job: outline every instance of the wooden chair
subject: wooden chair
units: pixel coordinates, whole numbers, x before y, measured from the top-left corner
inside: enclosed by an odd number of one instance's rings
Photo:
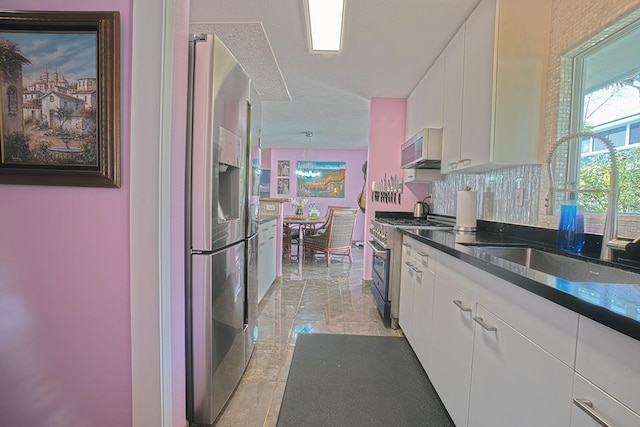
[[[316,235],[323,234],[326,230],[333,213],[337,209],[351,209],[347,207],[337,206],[327,206],[327,212],[325,216],[326,222],[319,226],[320,227],[315,227],[305,228],[303,237],[307,238],[305,237],[312,235]]]
[[[299,247],[299,229],[289,226],[291,225],[283,224],[283,241],[282,245],[283,249],[283,258],[293,259],[292,245],[295,244]]]
[[[322,234],[304,236],[303,241],[304,254],[308,249],[311,253],[320,252],[325,254],[326,263],[328,268],[330,265],[330,257],[334,254],[341,254],[349,257],[350,262],[352,262],[351,249],[353,232],[358,209],[356,208],[339,208],[332,211],[330,220],[328,221],[326,230]]]

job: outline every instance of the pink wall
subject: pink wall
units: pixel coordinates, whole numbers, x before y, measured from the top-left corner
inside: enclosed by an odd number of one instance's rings
[[[367,189],[371,190],[371,183],[383,178],[386,172],[387,179],[392,175],[403,176],[403,171],[400,167],[400,148],[405,139],[405,115],[406,99],[372,98],[370,112],[369,145],[367,179]],[[412,211],[416,201],[422,199],[427,193],[426,184],[418,185],[412,184],[404,186],[401,204],[387,204],[373,201],[369,190],[367,194],[366,224],[370,224],[370,220],[374,217],[375,211]],[[372,253],[369,247],[365,245],[365,256],[364,279],[371,280],[371,260]],[[370,240],[369,227],[366,227],[366,240]]]
[[[121,11],[121,117],[122,189],[12,185],[0,185],[0,325],[0,426],[130,426],[132,414],[130,320],[129,245],[129,158],[132,0],[112,0],[107,9]],[[105,2],[97,0],[60,0],[55,2],[35,0],[3,0],[2,8],[25,10],[105,10]]]
[[[325,214],[329,205],[334,206],[357,207],[357,196],[362,190],[364,182],[364,176],[362,172],[362,165],[366,160],[367,150],[312,150],[307,155],[307,159],[311,158],[315,161],[337,161],[346,163],[345,198],[307,198],[309,202],[315,202],[321,216]],[[297,161],[305,159],[304,149],[292,149],[272,148],[270,155],[271,181],[271,197],[296,197],[297,187],[295,172]],[[290,160],[290,194],[282,195],[277,193],[278,187],[277,183],[278,179],[278,160]],[[362,241],[364,237],[364,214],[359,210],[353,237],[353,241]],[[285,203],[283,207],[284,215],[292,215],[296,212],[290,203]],[[304,213],[308,213],[306,205]]]

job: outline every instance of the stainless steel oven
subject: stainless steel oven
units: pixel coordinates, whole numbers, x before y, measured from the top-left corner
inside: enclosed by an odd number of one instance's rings
[[[379,312],[382,317],[386,322],[390,321],[389,283],[389,266],[390,250],[385,248],[375,241],[369,241],[368,245],[373,249],[372,277],[372,294]]]
[[[402,236],[397,230],[401,228],[410,229],[427,229],[452,230],[455,223],[455,218],[429,216],[425,218],[413,218],[413,212],[398,212],[376,211],[370,230],[371,238],[367,243],[372,249],[373,253],[372,286],[372,292],[377,307],[384,322],[394,329],[398,328],[399,297],[400,293],[401,250]]]

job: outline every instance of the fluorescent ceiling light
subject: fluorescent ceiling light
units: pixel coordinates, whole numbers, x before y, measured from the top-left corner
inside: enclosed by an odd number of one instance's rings
[[[344,0],[307,0],[309,17],[312,50],[317,51],[340,51],[341,45]]]

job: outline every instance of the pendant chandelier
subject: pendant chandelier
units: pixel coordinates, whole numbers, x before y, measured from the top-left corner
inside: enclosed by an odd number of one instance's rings
[[[311,143],[311,139],[313,136],[313,132],[308,131],[304,132],[305,138],[305,144],[302,161],[298,161],[297,168],[295,172],[296,176],[304,178],[315,178],[321,175],[320,171],[314,170],[313,160],[311,159],[312,155]]]

